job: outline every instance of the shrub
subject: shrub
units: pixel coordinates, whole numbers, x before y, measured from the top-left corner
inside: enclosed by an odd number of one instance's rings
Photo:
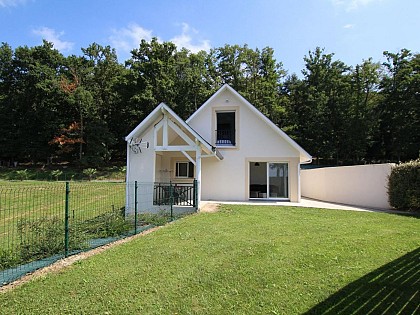
[[[64,175],[63,174],[63,171],[59,170],[55,170],[51,171],[51,176],[55,178],[58,182],[60,176]]]
[[[89,180],[92,180],[95,175],[96,175],[97,171],[97,169],[93,168],[88,168],[83,170],[83,174],[86,176],[88,176]]]
[[[164,225],[169,222],[170,222],[171,219],[170,214],[164,211],[159,211],[159,213],[139,213],[138,216],[138,220],[142,225],[146,225],[150,224],[155,226],[159,226]]]
[[[35,220],[23,219],[19,221],[17,227],[20,239],[20,257],[23,263],[48,257],[65,252],[64,251],[64,224],[63,220],[57,217],[48,217]],[[82,249],[86,247],[86,243],[82,233],[70,227],[69,236],[69,249]]]
[[[79,229],[84,233],[90,235],[90,237],[104,238],[105,237],[112,237],[122,235],[130,230],[131,226],[130,222],[126,221],[124,214],[121,209],[115,209],[115,210],[99,215],[91,219],[85,221],[81,223]]]
[[[27,169],[23,169],[25,170],[17,170],[16,173],[17,178],[21,180],[22,181],[27,179],[29,174]]]
[[[14,251],[0,248],[0,271],[5,269],[13,267],[19,264],[20,263],[20,259],[19,258]]]
[[[416,211],[420,210],[420,159],[397,165],[392,168],[388,183],[388,196],[390,205],[395,208],[401,210],[412,210]]]

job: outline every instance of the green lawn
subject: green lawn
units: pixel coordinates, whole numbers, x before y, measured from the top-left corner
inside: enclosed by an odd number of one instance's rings
[[[7,246],[12,247],[16,240],[18,231],[17,226],[23,220],[28,220],[33,221],[42,218],[56,217],[64,220],[65,210],[66,189],[64,182],[22,181],[0,181],[0,246],[4,247]],[[79,221],[90,219],[100,214],[108,212],[112,209],[118,209],[125,206],[125,183],[119,182],[70,182],[70,186],[69,202],[70,218]]]
[[[177,221],[155,232],[78,263],[63,272],[46,276],[0,295],[0,314],[300,314],[307,312],[314,314],[367,314],[369,309],[375,309],[374,314],[395,314],[402,310],[404,314],[419,312],[420,297],[419,290],[420,222],[418,218],[387,214],[286,207],[252,206],[226,206],[218,213],[193,215]]]
[[[0,281],[2,277],[2,271],[27,263],[59,254],[64,254],[66,184],[62,182],[20,181],[13,182],[7,181],[0,181]],[[125,223],[121,214],[124,210],[126,186],[124,182],[71,182],[69,186],[70,190],[68,195],[69,223],[69,250],[89,247],[88,243],[90,239],[113,236],[129,229],[129,223]],[[6,275],[16,274],[16,270],[9,270]]]

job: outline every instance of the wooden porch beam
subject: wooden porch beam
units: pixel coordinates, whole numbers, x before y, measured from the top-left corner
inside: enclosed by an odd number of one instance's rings
[[[157,146],[155,147],[155,151],[176,151],[180,152],[185,151],[195,151],[196,149],[196,147],[195,146],[181,145],[172,146],[168,145],[170,146]]]
[[[188,137],[186,133],[179,128],[173,121],[169,119],[168,122],[169,127],[173,129],[186,143],[192,146],[195,144],[193,140]]]
[[[190,155],[186,152],[185,151],[181,151],[185,157],[187,157],[188,160],[195,165],[196,165],[196,161],[194,161]]]

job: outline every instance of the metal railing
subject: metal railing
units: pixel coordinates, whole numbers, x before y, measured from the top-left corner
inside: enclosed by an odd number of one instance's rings
[[[153,204],[156,205],[190,206],[196,208],[197,206],[197,181],[195,180],[191,183],[186,184],[172,183],[154,183],[154,195]]]
[[[217,130],[216,131],[216,145],[229,145],[234,146],[235,144],[235,132],[234,130],[226,129],[219,129]]]

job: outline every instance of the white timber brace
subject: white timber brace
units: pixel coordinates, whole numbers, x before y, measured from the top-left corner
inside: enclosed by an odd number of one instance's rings
[[[154,128],[154,143],[155,151],[180,151],[184,153],[186,151],[196,151],[196,145],[192,139],[179,127],[169,118],[166,111],[162,107],[162,112],[164,116],[162,120],[157,123]],[[185,141],[188,145],[180,145],[170,146],[168,142],[169,136],[169,129],[171,129]],[[160,129],[162,129],[162,145],[160,146],[157,145],[157,134]],[[188,155],[187,158],[192,159]]]

